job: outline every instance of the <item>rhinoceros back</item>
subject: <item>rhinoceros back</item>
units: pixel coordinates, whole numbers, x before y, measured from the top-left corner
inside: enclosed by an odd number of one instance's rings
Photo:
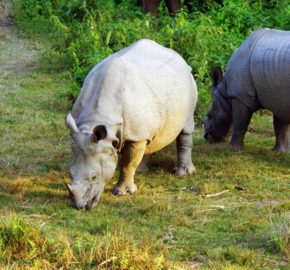
[[[181,56],[172,50],[163,47],[149,40],[142,40],[127,48],[120,58],[124,65],[124,87],[122,97],[122,113],[124,121],[124,139],[133,141],[148,140],[147,153],[154,152],[160,149],[174,140],[183,128],[189,115],[193,115],[197,96],[196,86],[191,74],[191,70]],[[193,129],[194,125],[193,120],[189,128]]]
[[[259,107],[259,103],[256,97],[256,93],[253,85],[250,70],[250,63],[251,53],[254,46],[256,42],[267,29],[259,29],[250,35],[240,46],[233,54],[230,59],[227,65],[227,69],[225,75],[227,87],[227,95],[231,98],[236,98],[238,99],[247,106],[255,111]]]
[[[143,39],[120,51],[108,57],[94,67],[87,77],[72,112],[80,129],[91,132],[96,124],[101,124],[121,127],[124,141],[148,141],[146,154],[157,151],[175,139],[182,129],[186,128],[190,134],[194,128],[193,115],[197,98],[197,92],[195,83],[191,74],[191,69],[179,54],[150,40]]]
[[[290,122],[290,31],[284,31],[268,29],[257,41],[252,51],[250,65],[250,69],[253,83],[260,103],[266,108],[270,110],[279,118],[287,122]]]

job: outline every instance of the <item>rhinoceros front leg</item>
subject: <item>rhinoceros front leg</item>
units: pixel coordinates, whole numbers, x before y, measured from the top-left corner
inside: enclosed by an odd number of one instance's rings
[[[176,175],[181,176],[182,176],[187,173],[192,174],[196,171],[195,167],[192,162],[192,158],[191,156],[193,143],[192,142],[192,134],[186,134],[182,132],[178,135],[178,136],[176,140],[177,154],[177,166],[175,170]]]
[[[134,182],[134,176],[137,168],[141,161],[145,151],[147,141],[140,142],[126,142],[121,154],[121,158],[119,163],[120,171],[120,175],[118,181],[112,191],[113,195],[124,195],[127,191],[131,194],[133,194],[137,191],[137,187]]]
[[[243,149],[244,145],[243,143],[245,135],[246,132],[250,122],[253,112],[252,110],[238,100],[233,98],[232,103],[233,123],[233,130],[231,139],[230,144],[233,147],[239,150],[239,149]]]
[[[274,148],[274,151],[281,152],[286,152],[290,151],[290,124],[284,122],[280,120],[274,115],[273,116],[273,123],[275,132],[276,140]]]

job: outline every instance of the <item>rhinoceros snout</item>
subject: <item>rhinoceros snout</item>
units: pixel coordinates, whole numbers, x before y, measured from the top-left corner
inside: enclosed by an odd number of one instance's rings
[[[221,141],[217,139],[216,139],[211,132],[208,132],[204,134],[204,138],[207,142],[211,143],[215,143]]]
[[[212,143],[214,141],[213,138],[212,134],[210,132],[206,132],[204,135],[204,139],[209,142]]]
[[[98,192],[92,199],[88,201],[85,207],[86,210],[90,210],[95,206],[98,201]]]
[[[87,203],[83,204],[80,204],[76,202],[74,198],[68,198],[68,204],[69,206],[78,210],[83,210],[81,209],[90,210],[95,207],[99,199],[99,197],[97,193],[93,198],[88,200]]]

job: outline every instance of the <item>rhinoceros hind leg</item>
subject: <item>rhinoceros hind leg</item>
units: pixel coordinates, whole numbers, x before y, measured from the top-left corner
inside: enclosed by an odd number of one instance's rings
[[[134,176],[137,168],[141,161],[144,154],[145,149],[147,141],[142,142],[127,142],[124,147],[121,154],[121,158],[119,163],[120,169],[120,175],[118,181],[115,185],[112,191],[113,195],[124,195],[127,191],[131,194],[137,193],[137,187],[134,182]]]
[[[181,132],[178,136],[176,140],[177,154],[177,165],[174,169],[176,175],[181,176],[185,175],[186,173],[191,174],[193,174],[196,170],[196,169],[192,162],[192,158],[191,156],[193,143],[192,142],[192,133],[188,134]]]
[[[289,152],[290,150],[290,124],[284,122],[280,120],[274,115],[273,116],[273,123],[275,132],[276,140],[273,150],[279,152]]]
[[[148,154],[149,155],[144,155],[141,162],[137,168],[137,172],[145,172],[149,171],[149,169],[148,164],[150,160],[152,155]]]

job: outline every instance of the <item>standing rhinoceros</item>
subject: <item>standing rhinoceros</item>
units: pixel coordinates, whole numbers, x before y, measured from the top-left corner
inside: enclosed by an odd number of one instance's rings
[[[189,67],[180,55],[172,50],[163,47],[152,41],[143,39],[105,59],[95,66],[85,79],[81,92],[65,121],[71,131],[73,160],[71,170],[72,183],[68,187],[73,207],[90,209],[96,205],[107,181],[113,176],[118,160],[117,151],[122,155],[119,162],[120,170],[120,177],[113,190],[113,194],[121,195],[127,192],[133,194],[138,190],[134,182],[134,174],[139,164],[144,166],[150,154],[156,152],[170,143],[177,137],[177,164],[176,171],[177,175],[191,174],[196,170],[191,160],[192,140],[192,133],[194,129],[194,123],[193,116],[197,99],[197,88]]]
[[[243,140],[253,112],[261,108],[265,108],[269,110],[273,113],[273,121],[276,138],[274,150],[279,151],[290,151],[290,46],[290,32],[270,29],[259,29],[247,38],[232,56],[228,63],[225,75],[223,76],[220,68],[214,69],[213,74],[212,105],[204,123],[205,133],[204,138],[210,141],[218,142],[223,140],[229,131],[232,124],[233,128],[230,144],[237,148],[243,148]]]

